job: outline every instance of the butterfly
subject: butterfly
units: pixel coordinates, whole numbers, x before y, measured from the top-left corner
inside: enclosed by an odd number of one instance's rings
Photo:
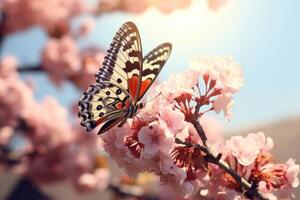
[[[128,118],[132,118],[136,115],[138,111],[144,107],[144,103],[139,102],[153,83],[170,55],[173,46],[169,43],[163,43],[155,48],[143,57],[140,35],[138,30],[135,24],[131,22],[125,22],[120,28],[115,35],[104,59],[103,65],[95,76],[96,78],[96,83],[90,86],[83,94],[79,102],[79,110],[78,115],[81,120],[81,125],[85,127],[88,132],[99,126],[100,128],[98,134],[102,134],[117,125],[121,127],[125,124]]]

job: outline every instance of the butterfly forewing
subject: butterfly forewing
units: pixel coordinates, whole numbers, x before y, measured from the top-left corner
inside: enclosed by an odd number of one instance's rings
[[[142,69],[141,70],[142,62],[142,51],[141,42],[138,30],[136,26],[131,22],[127,22],[120,28],[113,39],[102,66],[99,71],[96,75],[96,80],[99,84],[103,81],[108,81],[123,88],[123,89],[128,91],[132,98],[134,103],[138,100],[138,93],[140,85],[140,80]]]
[[[139,95],[139,100],[144,96],[146,92],[153,83],[157,77],[162,68],[166,62],[170,54],[172,49],[172,45],[169,43],[165,43],[158,46],[146,55],[143,59],[143,63],[142,80]]]

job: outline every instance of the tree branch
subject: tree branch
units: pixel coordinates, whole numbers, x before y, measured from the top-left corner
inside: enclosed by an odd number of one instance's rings
[[[242,177],[235,171],[229,167],[229,166],[225,161],[221,160],[221,154],[215,155],[210,151],[208,147],[204,147],[198,144],[193,144],[189,142],[183,141],[177,138],[176,137],[175,142],[178,144],[182,144],[189,147],[193,147],[198,150],[203,152],[207,155],[203,158],[205,158],[207,162],[212,163],[216,165],[234,178],[236,182],[240,184],[242,188],[242,189],[246,190],[246,195],[252,198],[255,197],[261,200],[268,200],[262,196],[258,191],[256,187],[255,187],[250,183]],[[199,129],[199,127],[202,129],[200,130],[199,130],[195,127],[197,131],[205,133],[199,123],[200,126],[197,126]]]
[[[39,65],[25,65],[18,68],[17,71],[20,73],[30,73],[43,72],[44,70],[41,65],[42,64],[37,64]]]
[[[198,134],[204,146],[207,147],[207,140],[208,140],[206,135],[200,123],[197,119],[198,117],[197,118],[195,114],[194,117],[188,122],[191,122],[197,131]]]
[[[2,53],[2,46],[5,35],[5,26],[6,22],[5,17],[6,19],[5,14],[2,10],[2,12],[0,12],[0,16],[1,14],[0,18],[1,22],[0,20],[0,56]]]

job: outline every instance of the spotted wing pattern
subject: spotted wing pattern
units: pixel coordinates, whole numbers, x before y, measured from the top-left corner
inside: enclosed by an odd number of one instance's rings
[[[143,58],[143,63],[142,68],[143,66],[141,85],[139,93],[139,97],[138,100],[139,100],[144,96],[146,92],[150,87],[153,83],[157,77],[157,76],[166,62],[170,54],[172,49],[172,45],[169,43],[165,43],[156,47]]]
[[[126,22],[118,31],[115,36],[108,50],[102,66],[99,71],[96,75],[96,82],[100,83],[103,81],[108,81],[123,88],[125,90],[127,90],[133,100],[133,103],[136,103],[138,96],[135,94],[138,94],[140,83],[140,78],[142,70],[142,50],[140,36],[137,27],[131,22]]]
[[[99,134],[107,130],[114,125],[119,123],[126,116],[127,110],[126,108],[130,102],[130,98],[124,89],[123,89],[117,85],[105,82],[105,83],[91,85],[86,92],[84,92],[79,102],[79,110],[78,115],[81,120],[81,125],[85,127],[87,131],[93,130],[96,126],[100,125],[100,129]]]

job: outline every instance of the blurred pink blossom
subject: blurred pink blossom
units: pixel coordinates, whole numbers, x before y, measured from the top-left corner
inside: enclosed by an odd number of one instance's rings
[[[49,74],[49,76],[57,85],[61,85],[62,81],[80,70],[80,55],[79,50],[75,42],[70,36],[66,36],[60,39],[53,39],[49,40],[44,49],[42,55],[43,64],[42,66]]]
[[[95,21],[94,18],[87,18],[85,19],[81,22],[81,24],[79,30],[79,36],[85,36],[89,34],[93,29],[95,25]]]
[[[0,146],[2,146],[6,145],[13,134],[13,130],[14,131],[12,127],[6,126],[2,127],[0,129]]]
[[[191,4],[192,0],[141,0],[137,1],[131,0],[105,0],[101,1],[99,6],[99,10],[95,11],[96,12],[102,12],[115,11],[119,10],[132,13],[136,13],[137,14],[143,12],[148,8],[150,7],[154,7],[158,9],[162,12],[168,14],[172,12],[177,9],[182,9],[186,8]]]
[[[228,0],[206,0],[208,6],[212,11],[216,12],[227,3]]]
[[[61,86],[64,80],[68,80],[72,81],[78,88],[84,90],[91,84],[95,81],[95,75],[101,66],[104,59],[104,54],[100,49],[94,48],[85,49],[80,52],[74,39],[69,36],[64,36],[63,38],[57,39],[51,39],[46,45],[43,51],[42,57],[43,61],[42,67],[48,72],[50,78],[56,85]]]
[[[32,88],[18,78],[14,76],[10,76],[6,78],[0,78],[0,86],[1,84],[0,91],[0,126],[11,126],[15,127],[17,124],[19,119],[22,118],[25,113],[27,109],[33,108],[35,102],[34,101]]]
[[[151,0],[148,2],[151,2],[153,6],[157,7],[161,12],[168,14],[172,13],[174,10],[179,9],[184,9],[190,6],[192,0],[156,0],[156,1]]]
[[[94,174],[97,181],[97,185],[89,190],[104,189],[108,183],[108,179],[109,171],[98,171],[99,166],[95,164],[102,146],[100,139],[93,135],[88,136],[83,134],[83,129],[79,128],[73,128],[69,120],[68,114],[65,108],[60,105],[54,97],[47,97],[41,102],[36,101],[33,96],[33,92],[32,88],[19,78],[18,74],[14,71],[10,72],[9,66],[14,66],[14,62],[9,62],[1,68],[0,75],[0,140],[1,148],[12,149],[6,154],[1,154],[1,168],[15,172],[26,176],[38,184],[43,184],[66,180],[70,180],[77,189],[81,190],[78,178],[84,174]],[[16,138],[22,142],[17,146],[11,146],[10,141]],[[10,167],[10,162],[14,162],[13,167]],[[4,163],[6,159],[9,163]]]
[[[17,76],[16,67],[17,69],[17,63],[18,65],[17,59],[13,56],[5,56],[7,57],[3,57],[0,61],[0,77],[3,78],[7,78],[13,76]]]
[[[102,191],[106,189],[107,189],[108,185],[109,185],[110,173],[108,169],[104,168],[102,169],[97,169],[92,173],[85,173],[81,175],[78,179],[77,185],[77,189],[81,191],[88,191],[95,190]]]
[[[99,4],[99,10],[95,10],[95,12],[106,12],[119,10],[127,12],[136,13],[140,13],[146,10],[147,6],[147,0],[141,0],[137,1],[131,0],[102,0]]]
[[[33,107],[27,108],[22,117],[25,121],[30,131],[28,135],[35,146],[38,150],[46,151],[62,143],[70,141],[73,137],[72,127],[68,121],[67,112],[53,97],[46,97],[43,102],[37,104]],[[48,114],[41,114],[46,113]]]
[[[69,78],[78,88],[82,90],[87,90],[88,86],[95,82],[95,74],[97,73],[103,62],[105,54],[100,50],[96,48],[89,48],[91,49],[86,49],[81,52],[80,57],[81,61],[80,70],[73,73]]]
[[[69,20],[69,18],[73,16],[83,12],[85,9],[83,0],[42,0],[44,1],[36,0],[4,0],[3,5],[3,10],[6,16],[6,24],[5,28],[7,33],[25,29],[35,25],[40,25],[48,29],[50,29],[57,24],[56,23]]]
[[[37,183],[42,184],[51,183],[64,180],[69,180],[77,190],[82,191],[101,190],[105,189],[109,181],[110,172],[107,169],[97,165],[97,159],[99,151],[101,148],[101,143],[95,134],[87,136],[83,132],[74,130],[73,137],[68,141],[62,141],[55,146],[50,148],[43,152],[39,156],[33,157],[30,161],[30,167],[25,174]],[[95,182],[91,182],[92,179]]]

